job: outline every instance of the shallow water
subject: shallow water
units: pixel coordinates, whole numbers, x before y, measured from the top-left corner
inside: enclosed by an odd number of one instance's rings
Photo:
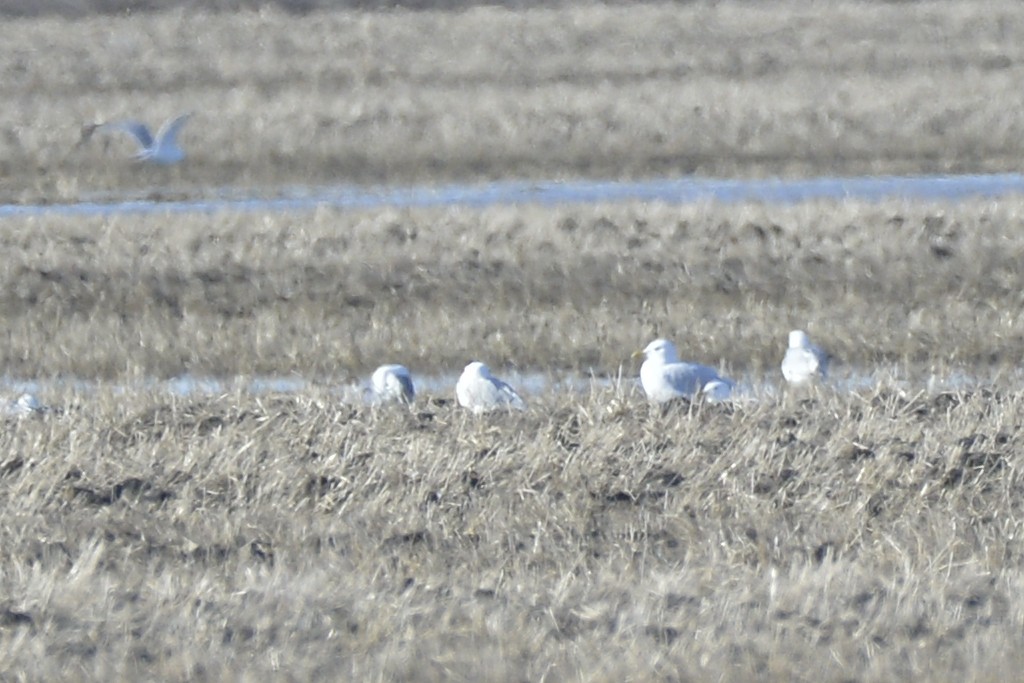
[[[205,376],[185,375],[165,380],[151,378],[129,383],[110,383],[81,379],[35,380],[28,381],[0,378],[0,408],[24,393],[36,394],[44,403],[59,402],[61,396],[72,394],[84,397],[100,394],[127,395],[140,391],[166,394],[170,398],[198,398],[233,394],[268,395],[297,395],[314,390],[335,396],[339,404],[370,405],[376,402],[367,377],[364,381],[352,382],[327,378],[311,379],[294,376],[217,378]],[[969,391],[992,386],[1021,386],[1024,382],[1024,371],[999,369],[982,372],[971,372],[966,369],[950,369],[938,374],[922,370],[910,371],[893,365],[872,370],[849,368],[832,374],[822,387],[843,394],[863,394],[881,388],[893,389],[907,394]],[[520,373],[512,371],[498,373],[526,399],[568,393],[582,395],[595,391],[615,390],[625,394],[634,392],[638,398],[642,393],[636,373],[628,374],[625,368],[620,376],[588,376],[573,374]],[[777,398],[784,392],[785,386],[780,374],[760,375],[735,374],[736,385],[731,401],[738,403],[748,403]],[[457,374],[440,375],[414,375],[417,396],[453,397]]]
[[[698,178],[656,179],[641,181],[518,181],[395,188],[350,186],[292,189],[275,198],[244,197],[231,190],[221,190],[214,199],[178,201],[134,200],[109,195],[78,203],[41,205],[0,205],[0,217],[53,215],[82,216],[167,213],[210,213],[224,211],[281,212],[311,211],[321,207],[360,209],[390,207],[486,206],[508,204],[590,204],[604,202],[649,201],[684,204],[702,201],[788,203],[819,199],[879,201],[892,198],[931,200],[955,200],[974,196],[991,197],[1024,192],[1024,174],[997,174],[987,175],[821,178],[804,180],[730,180]],[[342,401],[357,404],[373,401],[367,383],[356,384],[292,377],[220,378],[184,376],[169,380],[147,379],[131,385],[113,385],[80,379],[53,381],[17,381],[0,378],[0,396],[31,392],[41,395],[74,392],[88,395],[103,390],[123,393],[141,390],[162,391],[174,396],[198,396],[231,393],[299,393],[314,387],[326,387]],[[841,392],[863,391],[878,386],[893,386],[910,391],[943,391],[971,389],[1006,380],[1006,373],[956,369],[940,375],[887,368],[874,370],[852,369],[831,379],[828,384]],[[536,373],[502,375],[526,397],[557,391],[581,392],[618,385],[626,390],[638,390],[636,377],[626,376],[619,379],[578,376],[555,377]],[[782,389],[781,376],[740,377],[734,395],[739,401],[777,395]],[[453,396],[457,375],[415,377],[419,393]],[[1019,386],[1024,376],[1016,372],[1011,381]]]
[[[78,216],[167,213],[258,212],[269,213],[310,211],[322,207],[349,209],[511,205],[522,204],[556,205],[638,201],[653,201],[681,204],[709,201],[724,203],[754,202],[791,203],[819,199],[879,201],[894,198],[926,200],[953,200],[976,196],[991,197],[1024,192],[1024,174],[995,174],[987,175],[844,177],[828,177],[798,180],[762,179],[660,178],[636,181],[606,181],[584,180],[531,182],[503,181],[480,184],[454,184],[435,186],[383,187],[343,186],[286,190],[273,198],[239,196],[236,190],[220,189],[213,198],[173,201],[138,199],[109,195],[75,203],[38,205],[0,205],[0,217],[57,215]]]

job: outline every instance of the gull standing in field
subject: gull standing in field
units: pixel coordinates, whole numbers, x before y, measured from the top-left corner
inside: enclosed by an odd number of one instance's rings
[[[412,403],[415,395],[415,391],[410,371],[405,366],[397,364],[386,364],[377,368],[372,375],[371,380],[373,390],[381,402],[401,402],[407,404]]]
[[[456,384],[456,397],[460,406],[467,408],[477,415],[503,408],[510,409],[524,410],[526,406],[524,401],[508,384],[492,375],[488,367],[480,362],[471,362],[464,369]]]
[[[803,384],[811,380],[824,379],[827,374],[829,355],[821,348],[811,343],[807,334],[800,330],[794,330],[789,333],[788,347],[781,364],[782,374],[787,382],[794,385]]]
[[[82,136],[83,142],[91,137],[94,132],[125,132],[133,135],[140,147],[133,159],[164,165],[170,165],[182,161],[186,156],[176,140],[183,127],[192,115],[190,112],[164,122],[154,138],[146,124],[133,120],[129,120],[88,125],[84,127]]]
[[[715,402],[729,400],[734,386],[734,381],[720,376],[715,369],[701,364],[679,361],[676,348],[672,342],[664,339],[657,339],[648,344],[643,350],[635,353],[634,357],[644,356],[645,360],[641,366],[640,377],[642,387],[648,399],[656,403],[663,403],[679,398],[691,399],[701,396]]]

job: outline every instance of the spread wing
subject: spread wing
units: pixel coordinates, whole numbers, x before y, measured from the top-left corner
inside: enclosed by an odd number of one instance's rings
[[[159,144],[171,144],[175,142],[178,135],[184,126],[192,115],[192,113],[186,113],[164,123],[159,130],[156,138]]]
[[[96,126],[94,130],[104,132],[125,132],[134,135],[141,149],[147,149],[153,147],[153,138],[147,126],[141,122],[135,121],[123,121],[117,122],[106,123]]]

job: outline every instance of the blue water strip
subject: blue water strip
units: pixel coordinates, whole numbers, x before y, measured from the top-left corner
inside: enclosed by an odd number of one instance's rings
[[[87,201],[63,204],[0,204],[0,218],[50,215],[79,216],[102,216],[132,214],[241,212],[277,213],[310,211],[323,207],[346,209],[407,208],[463,206],[476,208],[500,205],[560,205],[654,201],[681,205],[706,201],[724,203],[756,202],[774,204],[790,204],[813,200],[838,200],[851,199],[872,202],[898,198],[921,200],[956,200],[972,197],[995,197],[1024,192],[1024,174],[994,174],[986,175],[831,177],[797,180],[773,179],[749,179],[668,178],[631,181],[578,180],[533,182],[523,181],[502,181],[480,184],[452,184],[436,186],[382,187],[343,186],[305,189],[274,198],[240,197],[229,189],[220,190],[221,197],[193,200],[131,200]]]

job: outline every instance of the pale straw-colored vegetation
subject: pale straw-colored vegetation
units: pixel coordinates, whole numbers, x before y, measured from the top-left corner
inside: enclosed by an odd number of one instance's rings
[[[159,394],[52,395],[67,411],[61,416],[10,424],[0,437],[3,564],[0,572],[0,672],[5,678],[123,680],[525,680],[1004,680],[1017,672],[1024,607],[1019,423],[1024,415],[1017,390],[909,396],[882,387],[859,396],[822,392],[808,399],[653,412],[628,386],[581,394],[534,397],[530,411],[480,419],[422,396],[412,411],[340,407],[333,396],[312,391],[295,397],[237,395],[170,400]]]
[[[755,176],[1017,170],[1024,148],[1024,94],[1021,89],[1024,19],[1013,2],[829,3],[825,4],[721,2],[567,6],[525,9],[478,7],[463,11],[324,11],[292,16],[269,4],[261,11],[208,14],[191,6],[160,14],[117,15],[69,20],[58,17],[5,20],[0,27],[0,67],[6,103],[0,115],[0,198],[16,201],[59,201],[100,193],[203,194],[227,185],[271,193],[283,186],[349,182],[431,182],[501,177],[700,175]],[[140,168],[125,160],[132,147],[128,140],[95,138],[79,146],[81,125],[124,116],[156,123],[188,109],[197,114],[182,136],[192,159],[175,170]]]
[[[272,215],[227,213],[90,218],[43,217],[5,220],[0,226],[0,307],[7,331],[0,357],[8,375],[26,378],[60,375],[122,379],[142,376],[290,374],[317,380],[364,378],[381,362],[402,362],[418,373],[456,375],[470,359],[482,360],[495,368],[607,375],[635,372],[628,355],[659,335],[675,340],[682,355],[741,374],[777,373],[789,329],[802,328],[837,356],[839,372],[900,364],[926,375],[960,369],[983,377],[1018,364],[1021,345],[1019,266],[1024,250],[1024,204],[1019,198],[953,204],[826,202],[786,206],[675,206],[630,204],[581,207],[340,211]]]
[[[8,381],[40,379],[47,415],[5,422],[0,435],[0,680],[752,681],[1010,680],[1019,677],[1024,608],[1020,352],[1024,200],[1011,197],[960,202],[814,202],[794,206],[641,204],[67,218],[50,215],[0,220],[0,363]],[[203,196],[223,186],[270,195],[283,187],[352,182],[436,182],[506,177],[764,176],[875,172],[1015,171],[1024,148],[1020,80],[1024,16],[1013,3],[724,3],[479,7],[460,12],[252,11],[205,13],[188,4],[163,13],[7,18],[0,25],[0,201],[55,202],[103,196]],[[893,368],[899,378],[854,391],[823,386],[788,395],[763,391],[734,405],[651,408],[636,391],[631,353],[658,335],[674,339],[684,356],[775,384],[788,330],[799,326],[838,356],[837,375]],[[412,408],[343,403],[338,391],[384,361],[451,378],[472,358],[506,370],[597,378],[587,390],[526,392],[527,411],[476,418],[457,408],[447,391],[424,387]],[[182,138],[191,158],[168,170],[130,164],[128,140],[95,137],[79,145],[82,124],[131,115],[154,123],[186,109],[197,112]],[[182,375],[302,377],[309,382],[296,394],[172,395],[151,380]],[[926,379],[958,373],[973,388],[940,393]]]

